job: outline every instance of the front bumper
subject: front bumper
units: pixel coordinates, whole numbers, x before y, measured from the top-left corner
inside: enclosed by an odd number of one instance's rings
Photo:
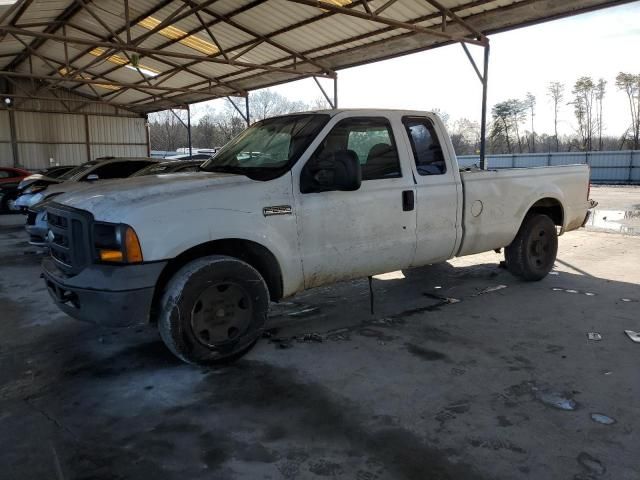
[[[156,283],[167,261],[129,265],[90,265],[75,276],[69,276],[59,269],[53,259],[45,258],[42,263],[43,277],[50,295],[60,309],[75,319],[110,327],[124,327],[148,322]]]
[[[47,243],[46,240],[46,236],[48,232],[48,225],[44,216],[44,212],[34,212],[29,210],[25,229],[29,235],[29,244],[35,246],[42,247],[46,247]]]

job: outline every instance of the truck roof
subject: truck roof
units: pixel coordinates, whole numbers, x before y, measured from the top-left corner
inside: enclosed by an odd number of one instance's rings
[[[288,113],[280,116],[287,116],[305,114],[327,114],[333,116],[344,112],[357,113],[361,113],[369,115],[377,113],[391,113],[389,112],[401,113],[407,115],[428,115],[437,116],[434,112],[422,110],[393,109],[389,108],[340,108],[338,109],[323,109]]]

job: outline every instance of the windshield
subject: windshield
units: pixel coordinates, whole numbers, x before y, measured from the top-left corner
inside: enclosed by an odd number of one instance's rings
[[[270,180],[283,174],[295,163],[329,119],[329,115],[323,114],[299,114],[280,117],[270,118],[256,123],[232,140],[213,158],[202,165],[203,170],[213,172],[224,172],[241,174],[256,180]]]
[[[62,175],[56,178],[60,180],[65,181],[73,178],[82,176],[82,174],[94,166],[96,162],[92,161],[83,164],[68,171]]]

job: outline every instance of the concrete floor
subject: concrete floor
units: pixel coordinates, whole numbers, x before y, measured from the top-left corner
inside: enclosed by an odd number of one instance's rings
[[[624,335],[624,329],[640,330],[640,237],[582,230],[562,236],[555,274],[538,283],[522,283],[497,266],[501,255],[488,253],[375,279],[376,313],[370,316],[367,281],[356,281],[310,291],[274,308],[269,326],[278,330],[236,365],[220,369],[199,369],[181,363],[171,356],[152,329],[110,330],[76,322],[58,311],[49,299],[38,273],[41,257],[26,246],[24,232],[13,216],[0,217],[0,478],[15,479],[281,479],[341,478],[360,480],[405,479],[638,479],[640,446],[640,347]],[[591,419],[598,412],[616,421],[608,426]],[[299,341],[305,334],[318,332],[324,341]],[[600,332],[602,341],[589,341],[587,332]],[[444,303],[437,296],[458,299],[459,303]],[[607,208],[623,208],[615,198]]]

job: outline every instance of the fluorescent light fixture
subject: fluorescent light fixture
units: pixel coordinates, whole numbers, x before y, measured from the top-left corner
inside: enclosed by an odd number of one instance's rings
[[[179,43],[207,55],[212,55],[218,53],[219,49],[212,43],[206,41],[194,35],[190,35],[185,31],[173,26],[168,26],[155,32],[169,39],[175,40]],[[160,25],[162,21],[156,18],[150,16],[138,22],[138,25],[148,30],[152,30]]]

